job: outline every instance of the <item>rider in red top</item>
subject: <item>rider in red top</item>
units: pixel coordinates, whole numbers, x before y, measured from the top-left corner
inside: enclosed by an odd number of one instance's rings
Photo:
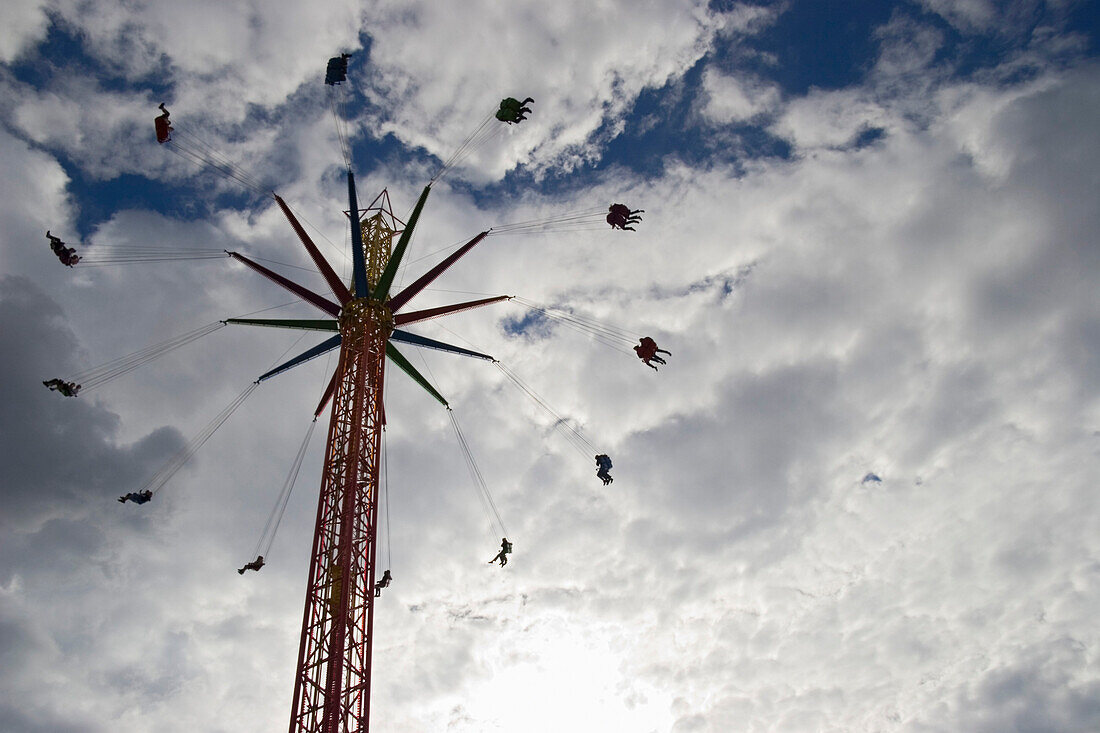
[[[661,353],[671,355],[670,351],[660,349],[654,340],[649,337],[644,337],[640,339],[640,344],[633,347],[640,359],[648,366],[657,371],[657,367],[650,362],[655,362],[663,365],[668,363],[656,354]]]
[[[164,103],[160,103],[159,108],[163,114],[154,119],[157,142],[162,144],[171,140],[171,133],[173,129],[169,120],[170,113],[166,108]]]
[[[619,203],[614,203],[609,206],[608,213],[606,220],[611,227],[626,230],[635,231],[634,227],[628,225],[632,224],[639,223],[642,218],[637,214],[644,213],[644,210],[631,210],[626,205]]]

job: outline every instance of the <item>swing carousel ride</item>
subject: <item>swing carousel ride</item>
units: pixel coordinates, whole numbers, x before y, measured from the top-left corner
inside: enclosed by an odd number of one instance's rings
[[[174,124],[164,103],[155,121],[156,140],[170,151],[262,195],[272,196],[327,285],[327,292],[316,292],[241,253],[208,249],[168,249],[154,245],[94,245],[80,254],[49,233],[51,248],[63,265],[84,267],[225,257],[235,260],[321,312],[316,319],[258,318],[251,314],[209,324],[65,379],[51,379],[44,385],[69,397],[94,389],[230,324],[314,331],[325,337],[321,342],[259,376],[140,488],[118,498],[121,503],[147,504],[263,382],[322,355],[337,351],[336,365],[250,561],[238,573],[261,570],[274,540],[318,418],[331,403],[291,707],[289,733],[349,733],[369,730],[374,602],[392,579],[388,568],[378,573],[380,478],[384,457],[383,433],[386,422],[383,387],[388,366],[395,366],[447,410],[472,478],[504,537],[498,558],[503,566],[512,548],[498,510],[448,401],[397,347],[421,347],[490,362],[552,417],[578,452],[596,457],[597,475],[609,485],[611,458],[599,453],[579,428],[553,410],[526,382],[490,355],[419,335],[407,329],[419,323],[509,300],[623,351],[638,335],[559,308],[548,308],[515,296],[501,295],[417,310],[410,306],[414,298],[480,243],[492,235],[585,230],[597,225],[632,231],[642,212],[621,204],[495,227],[479,232],[408,285],[395,288],[395,279],[434,184],[508,126],[521,123],[531,111],[532,99],[506,98],[464,141],[426,185],[405,221],[395,217],[386,189],[360,209],[352,164],[352,136],[346,112],[348,53],[329,60],[324,79],[345,167],[352,267],[351,283],[344,283],[285,200],[220,153],[197,134]],[[634,349],[647,366],[663,363],[651,338],[643,337]]]

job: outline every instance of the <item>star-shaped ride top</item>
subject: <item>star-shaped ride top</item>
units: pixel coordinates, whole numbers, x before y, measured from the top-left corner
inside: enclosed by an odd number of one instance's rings
[[[393,235],[400,224],[389,209],[388,193],[384,190],[366,210],[359,210],[353,174],[348,171],[348,186],[353,262],[353,280],[350,288],[344,284],[280,196],[272,194],[330,288],[332,298],[326,297],[291,280],[236,252],[227,252],[230,256],[283,287],[327,314],[329,319],[263,319],[241,318],[227,319],[227,323],[331,332],[335,335],[258,377],[257,382],[261,382],[339,347],[357,320],[356,314],[369,310],[376,311],[377,320],[385,324],[386,356],[445,406],[449,406],[445,399],[394,345],[395,341],[493,361],[491,356],[411,333],[400,328],[418,322],[506,300],[511,296],[498,296],[416,311],[402,312],[408,302],[487,236],[489,231],[483,231],[398,293],[390,297],[392,284],[432,185],[425,187],[400,235],[396,246],[373,283],[368,276],[368,258],[364,248],[360,214],[376,211],[379,218],[388,217]],[[339,367],[333,375],[316,411],[320,415],[340,378]]]

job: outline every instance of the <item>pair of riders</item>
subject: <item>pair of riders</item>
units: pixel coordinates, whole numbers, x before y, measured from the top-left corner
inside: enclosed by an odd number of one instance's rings
[[[528,97],[521,102],[511,97],[502,100],[499,108],[495,115],[498,120],[511,124],[517,124],[526,119],[526,114],[532,111],[526,104],[535,102],[532,98]]]
[[[613,228],[625,230],[636,231],[635,228],[629,225],[641,222],[640,213],[644,213],[644,210],[632,210],[624,204],[618,203],[614,203],[609,206],[606,222]]]
[[[80,261],[81,257],[76,254],[76,248],[66,247],[64,242],[59,238],[53,235],[47,230],[46,235],[52,251],[65,266],[72,267]]]
[[[71,381],[67,381],[56,378],[48,380],[42,382],[42,384],[52,391],[57,391],[67,397],[75,397],[83,386]]]
[[[612,462],[608,455],[604,454],[595,455],[595,460],[597,467],[597,477],[600,478],[605,486],[613,482],[613,478],[611,477],[609,472],[612,467]]]
[[[655,341],[649,337],[644,337],[640,339],[640,344],[633,347],[640,359],[648,366],[657,371],[657,367],[651,362],[655,362],[663,365],[667,363],[663,358],[656,355],[662,353],[672,356],[670,352],[659,348]]]

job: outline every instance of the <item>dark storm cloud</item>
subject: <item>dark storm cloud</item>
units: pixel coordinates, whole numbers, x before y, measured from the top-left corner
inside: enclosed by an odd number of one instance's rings
[[[0,391],[3,419],[0,423],[0,460],[3,466],[3,524],[22,532],[37,528],[50,517],[86,517],[88,505],[102,503],[138,484],[183,444],[181,437],[175,430],[158,430],[130,445],[117,445],[120,419],[99,405],[87,393],[68,399],[41,386],[44,379],[65,376],[77,367],[77,342],[65,323],[65,315],[46,294],[27,279],[9,276],[0,281],[0,330],[6,343],[20,345],[0,351],[0,370],[5,376]]]
[[[85,394],[69,399],[42,387],[43,378],[66,375],[78,364],[78,343],[66,324],[64,312],[29,279],[8,276],[0,280],[0,330],[6,345],[0,353],[0,371],[6,376],[0,389],[0,465],[3,471],[0,489],[0,580],[3,620],[0,635],[0,684],[7,690],[21,690],[42,671],[89,644],[86,634],[96,625],[90,612],[85,618],[89,626],[55,627],[31,610],[36,602],[65,604],[69,594],[105,573],[113,550],[109,536],[132,524],[146,525],[148,516],[120,509],[114,497],[138,484],[183,443],[177,431],[163,428],[129,445],[119,445],[120,419]],[[0,704],[0,729],[7,731],[100,731],[95,722],[76,723],[41,706],[47,697],[34,695],[20,700],[12,697]]]
[[[0,710],[0,728],[10,733],[92,733],[103,729],[94,725],[66,720],[52,711],[36,709],[32,710],[2,706]]]
[[[0,698],[0,730],[12,733],[87,733],[101,729],[91,723],[80,723],[51,705],[42,705],[43,698],[34,699],[16,694],[25,690],[27,672],[58,663],[63,655],[54,639],[30,618],[26,608],[13,597],[17,587],[10,590],[0,589],[0,685],[4,691]]]

